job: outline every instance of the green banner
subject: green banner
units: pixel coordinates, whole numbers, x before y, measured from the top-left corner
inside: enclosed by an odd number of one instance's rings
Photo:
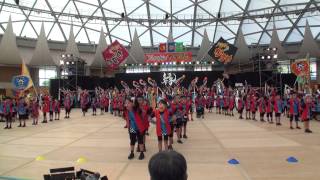
[[[185,50],[183,43],[184,42],[176,42],[175,44],[176,48],[175,46],[176,50],[176,52],[184,52]]]

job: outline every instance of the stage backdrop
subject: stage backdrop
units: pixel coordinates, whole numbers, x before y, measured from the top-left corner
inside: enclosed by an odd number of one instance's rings
[[[83,77],[78,77],[78,84],[82,89],[86,89],[93,90],[97,86],[104,88],[112,87],[116,86],[117,88],[122,89],[123,88],[119,82],[124,81],[132,88],[132,81],[136,81],[140,79],[144,79],[146,81],[148,77],[150,77],[155,80],[156,80],[159,86],[165,86],[161,84],[163,77],[163,72],[153,72],[151,73],[122,73],[116,74],[114,78],[110,78],[90,77],[89,76]],[[208,81],[207,86],[211,86],[215,80],[222,77],[222,71],[210,71],[198,72],[191,71],[187,72],[170,72],[175,73],[177,78],[181,77],[183,75],[187,76],[181,84],[183,86],[188,87],[192,79],[199,77],[198,85],[201,85],[204,77],[208,77]],[[280,86],[280,78],[282,81],[283,88],[285,83],[291,86],[295,83],[296,76],[292,74],[282,74],[272,75],[272,72],[264,72],[262,76],[262,83],[266,82],[270,85],[275,86]],[[250,72],[248,73],[242,73],[235,75],[230,75],[230,79],[225,81],[225,85],[229,85],[234,86],[235,83],[245,83],[245,80],[249,84],[255,87],[259,87],[259,73],[255,72]],[[54,79],[50,81],[50,92],[54,97],[58,97],[59,79]],[[60,87],[63,87],[63,84],[68,84],[64,80],[60,80]],[[69,77],[74,79],[76,77]]]

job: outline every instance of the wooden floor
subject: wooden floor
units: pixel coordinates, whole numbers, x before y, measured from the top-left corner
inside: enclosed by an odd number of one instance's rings
[[[265,123],[242,120],[213,113],[207,113],[205,119],[201,120],[196,119],[188,124],[188,133],[189,139],[184,141],[182,145],[175,143],[174,148],[186,157],[188,164],[188,174],[190,180],[239,180],[244,179],[265,180],[269,179],[276,180],[320,180],[320,123],[313,121],[310,126],[314,134],[306,134],[301,130],[289,130],[288,125],[288,120],[282,116],[283,126],[279,127]],[[127,157],[129,150],[127,129],[123,129],[124,121],[120,118],[107,115],[93,117],[89,115],[83,118],[78,110],[74,110],[70,120],[62,120],[39,125],[34,128],[29,120],[27,128],[17,128],[17,121],[12,130],[0,129],[0,177],[17,177],[27,179],[42,179],[42,175],[48,173],[50,168],[74,166],[100,172],[102,174],[107,174],[110,180],[130,180],[134,179],[145,180],[149,179],[147,164],[150,157],[157,152],[157,143],[154,125],[151,126],[150,135],[147,139],[147,148],[146,159],[142,161],[136,159],[129,161]],[[298,163],[289,163],[285,160],[292,155],[298,159]],[[240,161],[240,165],[230,165],[227,161],[234,158]],[[76,160],[81,157],[85,158],[87,162],[78,164]],[[37,156],[43,156],[44,160],[36,161]]]

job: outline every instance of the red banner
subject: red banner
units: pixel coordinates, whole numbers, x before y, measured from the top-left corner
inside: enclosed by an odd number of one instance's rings
[[[167,52],[167,44],[165,43],[160,43],[159,46],[159,52],[163,52],[161,53],[166,52]]]
[[[144,62],[147,63],[154,63],[171,62],[191,62],[192,60],[192,52],[177,52],[173,53],[149,53],[144,55]]]
[[[293,73],[297,76],[309,76],[310,74],[310,70],[309,61],[304,59],[305,60],[300,60],[296,61],[291,64],[291,69],[292,73]]]
[[[107,64],[107,67],[114,69],[118,68],[121,63],[129,56],[129,54],[125,47],[120,44],[116,39],[112,44],[107,47],[102,53],[105,60]]]

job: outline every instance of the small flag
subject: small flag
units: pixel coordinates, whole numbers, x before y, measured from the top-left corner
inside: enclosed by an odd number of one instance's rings
[[[33,86],[33,82],[31,77],[30,74],[29,70],[27,66],[22,59],[21,72],[21,76],[19,77],[24,77],[21,79],[25,79],[24,80],[26,84],[25,83],[25,88],[22,90],[26,90],[32,87]]]
[[[168,52],[175,52],[176,51],[175,42],[170,42],[166,43],[168,44]]]
[[[177,52],[181,52],[185,51],[184,48],[183,42],[176,42],[175,45],[175,51]]]
[[[159,46],[159,52],[167,52],[167,44],[165,43],[160,43]]]

